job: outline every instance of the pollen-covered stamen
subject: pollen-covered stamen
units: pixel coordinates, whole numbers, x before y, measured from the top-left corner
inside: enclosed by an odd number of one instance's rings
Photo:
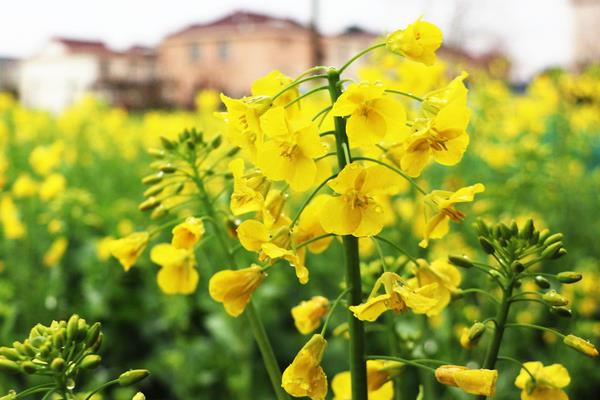
[[[462,220],[466,217],[463,213],[456,209],[452,207],[447,207],[440,210],[441,213],[449,217],[452,221],[457,222],[463,221]]]
[[[297,144],[287,143],[281,143],[280,146],[280,154],[281,156],[291,160],[295,159],[298,154],[300,149],[299,148]]]

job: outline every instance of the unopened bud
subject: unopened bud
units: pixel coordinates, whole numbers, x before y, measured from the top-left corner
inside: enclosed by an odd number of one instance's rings
[[[482,236],[489,236],[490,233],[488,228],[484,221],[480,219],[479,218],[476,222],[479,235]]]
[[[88,329],[89,327],[85,319],[81,319],[78,321],[77,332],[75,338],[76,341],[82,341],[86,338]]]
[[[585,355],[593,358],[598,357],[599,353],[595,346],[591,343],[575,335],[569,334],[563,339],[563,343],[568,346],[576,350]]]
[[[0,347],[0,356],[2,356],[10,360],[17,361],[19,358],[19,354],[14,348],[4,347]]]
[[[66,335],[67,341],[73,341],[77,333],[79,318],[78,314],[73,314],[69,319],[67,323],[67,328]]]
[[[161,136],[160,139],[162,145],[165,149],[170,150],[174,149],[175,147],[175,143],[168,139],[163,136]]]
[[[562,247],[563,246],[562,242],[557,242],[552,244],[545,248],[541,254],[541,257],[545,259],[551,258],[555,257],[558,252]]]
[[[146,176],[147,177],[142,178],[142,183],[146,185],[153,185],[157,183],[161,182],[164,176],[164,173],[160,172],[158,172],[158,173]]]
[[[563,247],[558,250],[558,252],[556,252],[552,258],[553,259],[558,259],[568,254],[567,250]]]
[[[155,148],[151,148],[147,150],[149,151],[148,152],[152,157],[159,158],[159,159],[164,157],[165,155],[165,151],[161,149]]]
[[[126,386],[134,384],[141,381],[150,375],[150,371],[143,369],[139,369],[135,370],[131,370],[123,373],[119,376],[118,381],[121,386]]]
[[[101,356],[94,354],[90,354],[85,356],[82,360],[80,364],[80,367],[84,369],[93,369],[100,365],[101,361]]]
[[[481,322],[475,322],[469,329],[468,334],[469,342],[474,343],[480,339],[485,332],[486,328],[485,326],[486,325]]]
[[[538,275],[536,276],[535,276],[534,280],[537,286],[543,289],[548,289],[550,288],[550,284],[548,280],[542,276]]]
[[[523,238],[528,239],[532,239],[535,228],[534,225],[534,221],[530,218],[525,224],[522,230],[522,234]]]
[[[563,234],[561,233],[556,233],[546,238],[543,243],[543,246],[546,247],[554,243],[555,243],[559,242],[563,240]]]
[[[242,150],[238,147],[235,147],[231,149],[226,153],[226,157],[232,157],[239,153],[240,150]]]
[[[553,306],[565,306],[569,304],[569,300],[555,291],[556,290],[550,290],[542,295],[542,299],[548,303]]]
[[[582,274],[572,271],[565,271],[557,274],[557,278],[559,282],[566,284],[570,284],[575,283],[581,280],[582,278]]]
[[[449,263],[450,263],[456,266],[468,269],[469,268],[473,267],[473,264],[467,257],[463,256],[449,256],[448,259]]]
[[[28,355],[27,350],[26,350],[24,345],[21,343],[17,341],[14,341],[13,344],[12,343],[14,349],[22,356],[23,356],[27,357]]]
[[[14,390],[10,390],[9,393],[1,397],[0,396],[0,400],[16,400],[17,398],[17,394]]]
[[[137,392],[133,397],[132,400],[146,400],[146,399],[145,395],[141,392]]]
[[[188,147],[190,150],[194,150],[196,146],[196,143],[194,142],[195,141],[190,140],[186,141],[187,148]]]
[[[495,250],[494,246],[492,244],[487,238],[480,236],[479,238],[479,242],[483,250],[488,254],[494,254]]]
[[[168,214],[168,209],[161,203],[160,205],[153,210],[152,211],[149,217],[153,220],[159,219]]]
[[[100,322],[96,322],[91,326],[87,332],[87,335],[85,340],[86,346],[86,347],[90,347],[91,346],[97,341],[100,334],[101,326]]]
[[[33,374],[37,371],[37,367],[36,366],[33,362],[29,361],[25,361],[20,364],[24,372],[28,374]]]
[[[51,369],[57,372],[61,372],[64,371],[65,365],[65,361],[63,358],[59,357],[55,358],[54,358],[51,363]]]
[[[151,197],[139,204],[138,209],[141,211],[148,211],[153,209],[157,207],[161,204],[159,200],[155,197]]]
[[[20,373],[23,371],[22,370],[17,363],[11,360],[0,358],[0,371],[6,372],[9,373]]]
[[[510,227],[511,235],[513,236],[517,236],[519,232],[518,226],[516,222],[517,221],[513,221]]]
[[[160,193],[164,190],[165,186],[159,185],[153,185],[144,191],[143,195],[145,196],[143,197],[149,197],[154,196]]]
[[[550,308],[550,311],[554,314],[558,316],[569,318],[572,316],[572,311],[568,308],[564,306],[554,306]]]
[[[174,173],[176,170],[176,168],[171,164],[164,164],[160,166],[160,171],[166,174]]]
[[[538,242],[543,243],[551,234],[550,230],[549,229],[545,229],[541,231],[539,235]]]
[[[219,147],[221,145],[222,141],[222,137],[219,135],[218,135],[211,141],[210,146],[211,148],[215,149]]]

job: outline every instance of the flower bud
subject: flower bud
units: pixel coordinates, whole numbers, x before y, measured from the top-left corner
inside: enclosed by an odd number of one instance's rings
[[[525,267],[520,261],[516,260],[514,261],[513,261],[511,265],[511,269],[516,273],[520,273],[524,271],[525,269]]]
[[[563,244],[562,242],[557,242],[550,245],[543,250],[541,254],[541,258],[547,259],[550,258],[554,258],[560,249],[562,248]]]
[[[511,230],[506,224],[502,223],[499,224],[500,231],[502,238],[507,239],[507,240],[511,238]]]
[[[550,230],[548,229],[543,229],[539,234],[538,243],[543,243],[551,234]]]
[[[28,374],[33,374],[37,371],[37,367],[36,366],[33,362],[29,361],[25,361],[20,364],[24,372]]]
[[[80,367],[84,369],[93,369],[100,365],[101,361],[101,356],[94,354],[90,354],[85,356],[82,360],[80,364]]]
[[[19,354],[14,348],[4,347],[0,347],[0,356],[2,356],[10,360],[17,361],[19,358]]]
[[[146,399],[145,395],[141,392],[137,392],[133,397],[132,400],[146,400]]]
[[[468,269],[469,268],[473,267],[473,263],[465,256],[449,256],[448,259],[449,263],[450,263],[456,266]]]
[[[158,173],[146,176],[147,177],[142,178],[142,183],[146,185],[153,185],[157,183],[161,182],[164,177],[164,173],[160,172],[158,172]]]
[[[159,200],[155,197],[151,197],[139,204],[138,209],[143,212],[151,210],[157,207],[161,204]]]
[[[160,139],[161,143],[164,148],[165,149],[170,150],[174,149],[176,145],[172,141],[168,139],[163,136],[161,136]]]
[[[53,344],[54,347],[59,349],[63,347],[65,345],[66,339],[66,330],[65,328],[61,328],[53,334],[52,340]]]
[[[487,396],[489,397],[494,396],[496,388],[496,383],[498,374],[498,370],[480,369],[470,369],[466,367],[453,365],[442,365],[435,370],[435,376],[437,381],[445,385],[458,387],[467,393],[471,394]]]
[[[572,271],[565,271],[557,274],[557,278],[559,282],[566,284],[570,284],[575,283],[581,280],[582,278],[582,274]]]
[[[567,250],[563,247],[558,250],[558,252],[556,252],[552,258],[553,259],[558,259],[562,257],[567,254],[568,254]]]
[[[84,340],[86,338],[88,329],[89,327],[85,319],[81,319],[78,321],[77,332],[75,338],[75,340],[79,342]]]
[[[176,169],[172,164],[168,163],[169,164],[162,164],[159,169],[162,172],[166,174],[174,173],[176,170]]]
[[[522,237],[526,239],[529,239],[533,237],[534,229],[535,231],[534,225],[534,221],[530,218],[525,224],[522,230]]]
[[[91,346],[97,341],[99,336],[101,332],[101,326],[100,322],[96,322],[88,329],[85,341],[86,345],[86,347],[90,347]]]
[[[153,185],[144,191],[143,195],[145,196],[143,197],[149,197],[157,195],[163,191],[165,187],[166,186],[158,185]]]
[[[492,244],[487,238],[480,236],[479,238],[479,242],[483,250],[488,254],[494,254],[495,250],[494,246]]]
[[[75,336],[77,335],[77,331],[78,327],[79,317],[77,314],[73,314],[69,319],[67,323],[66,337],[67,341],[71,341],[74,340]]]
[[[513,221],[510,227],[511,235],[516,237],[518,235],[519,231],[518,226],[516,222],[517,221]]]
[[[550,288],[550,284],[548,280],[542,276],[538,275],[533,279],[538,287],[544,289],[548,289]]]
[[[569,300],[563,296],[559,294],[554,290],[550,290],[542,295],[542,299],[548,303],[553,306],[565,306],[569,304]]]
[[[564,306],[554,306],[550,308],[551,312],[556,315],[562,317],[570,318],[572,315],[572,311],[568,308]]]
[[[17,399],[17,394],[14,390],[10,390],[8,394],[1,397],[0,396],[0,400],[13,400]]]
[[[165,151],[161,149],[155,148],[151,148],[149,149],[148,150],[148,154],[156,158],[163,158],[165,155]]]
[[[27,355],[32,358],[35,357],[36,353],[37,353],[36,349],[32,346],[28,340],[27,339],[23,345]]]
[[[489,236],[490,233],[488,228],[484,221],[480,219],[479,218],[476,222],[479,235],[484,237]]]
[[[28,357],[28,355],[24,345],[21,343],[17,341],[14,341],[13,343],[13,347],[21,356]]]
[[[215,149],[219,147],[221,145],[222,141],[222,137],[219,135],[213,139],[209,145],[211,148]]]
[[[595,346],[591,343],[575,335],[569,334],[563,339],[563,343],[568,346],[576,350],[585,355],[593,358],[598,357],[599,353]]]
[[[159,219],[168,214],[169,212],[167,208],[161,203],[159,206],[152,210],[150,217],[153,220]]]
[[[14,361],[2,358],[0,358],[0,371],[6,372],[9,373],[21,373],[22,371],[18,364]]]
[[[65,361],[63,358],[59,357],[53,359],[50,366],[51,366],[51,369],[57,372],[61,372],[64,371],[65,365]]]
[[[131,370],[123,373],[119,376],[118,381],[121,386],[126,386],[134,384],[141,381],[150,375],[150,371],[143,369],[139,369],[135,370]]]
[[[191,134],[189,133],[191,132],[186,129],[180,133],[178,137],[179,137],[179,141],[182,142],[186,141],[190,136]]]
[[[552,244],[559,242],[563,240],[563,236],[562,233],[556,233],[546,238],[543,243],[543,246],[546,247]]]

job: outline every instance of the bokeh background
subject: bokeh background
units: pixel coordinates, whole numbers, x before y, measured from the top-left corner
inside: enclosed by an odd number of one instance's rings
[[[160,136],[172,137],[191,127],[217,135],[225,129],[213,115],[219,108],[218,92],[236,96],[248,95],[250,82],[276,68],[293,77],[313,64],[339,65],[380,36],[422,17],[439,25],[446,35],[437,66],[427,68],[399,59],[374,55],[353,66],[351,75],[388,84],[419,95],[442,86],[463,70],[468,71],[472,119],[470,128],[471,144],[461,165],[453,168],[431,167],[425,176],[431,187],[458,187],[480,181],[488,188],[462,225],[427,251],[418,248],[420,204],[408,195],[395,200],[392,206],[400,217],[389,230],[414,254],[432,259],[454,253],[480,257],[471,225],[476,216],[489,221],[535,218],[536,224],[564,234],[569,256],[547,266],[547,273],[571,268],[585,273],[585,280],[562,291],[572,302],[574,314],[570,320],[558,319],[542,307],[519,308],[513,315],[519,321],[552,325],[598,342],[600,335],[600,247],[597,243],[600,226],[600,49],[600,0],[551,0],[307,1],[215,2],[163,1],[21,1],[2,5],[0,32],[0,345],[25,337],[30,326],[78,313],[90,321],[101,321],[105,329],[104,366],[89,377],[99,382],[126,368],[147,367],[154,373],[143,389],[149,399],[269,399],[271,394],[253,342],[240,320],[231,319],[207,296],[206,286],[210,272],[223,267],[205,245],[198,252],[201,283],[194,296],[165,296],[156,285],[156,268],[145,255],[127,274],[107,252],[108,240],[148,227],[148,217],[137,210],[144,188],[139,180],[150,172],[147,148],[157,145]],[[338,286],[340,249],[335,247],[311,262],[311,282],[303,288],[288,274],[273,274],[255,297],[282,366],[286,365],[306,339],[295,331],[289,308],[315,294],[335,295]],[[458,300],[440,317],[430,321],[408,316],[396,323],[404,350],[475,366],[482,356],[481,350],[465,351],[457,341],[462,328],[492,312],[484,302]],[[597,363],[562,347],[553,335],[524,331],[509,332],[504,352],[525,361],[562,362],[574,377],[567,392],[575,399],[592,399],[600,390]],[[332,341],[323,362],[330,375],[346,369],[344,341]],[[499,383],[497,399],[515,399],[519,394],[513,383],[517,368],[505,364],[506,376]],[[428,377],[423,377],[427,399],[465,399],[469,396],[439,387]],[[403,400],[416,398],[415,371],[406,370]],[[28,382],[0,375],[0,394]],[[480,277],[463,274],[464,286],[486,286]],[[128,400],[133,393],[117,389],[105,397]],[[386,338],[373,338],[371,347],[385,351]],[[378,257],[366,248],[365,267]]]

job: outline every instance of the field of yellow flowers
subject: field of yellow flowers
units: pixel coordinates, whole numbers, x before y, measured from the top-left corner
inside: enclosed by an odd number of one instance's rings
[[[592,68],[578,74],[551,70],[534,78],[524,90],[515,91],[504,81],[485,71],[464,71],[434,57],[443,35],[435,25],[419,20],[356,56],[370,58],[355,80],[343,75],[347,66],[316,67],[293,79],[275,71],[254,81],[247,98],[235,99],[208,90],[198,93],[195,111],[150,111],[134,115],[88,96],[60,115],[26,109],[8,95],[0,94],[0,347],[0,399],[284,399],[292,397],[387,400],[424,399],[592,399],[600,389],[595,346],[600,336],[600,247],[595,243],[600,227],[600,70]]]

